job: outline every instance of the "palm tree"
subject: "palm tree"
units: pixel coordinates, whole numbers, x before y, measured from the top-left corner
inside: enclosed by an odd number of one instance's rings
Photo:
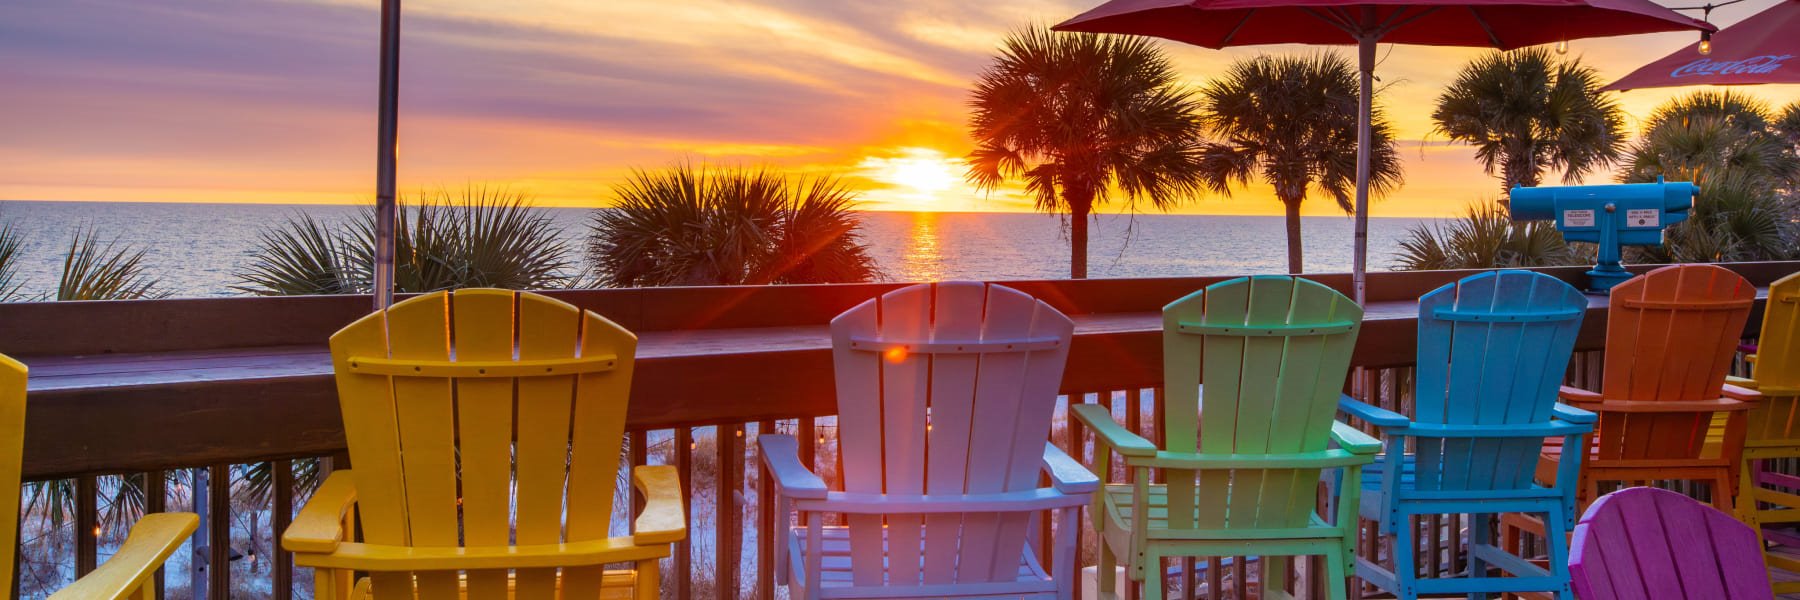
[[[763,169],[698,167],[684,163],[659,171],[635,170],[627,181],[614,187],[615,205],[594,212],[588,252],[601,284],[613,287],[689,285],[751,285],[869,281],[880,274],[859,236],[860,220],[853,210],[857,195],[836,178],[789,177]]]
[[[977,147],[969,155],[968,181],[990,193],[1009,179],[1022,180],[1039,210],[1069,214],[1072,278],[1087,277],[1088,221],[1095,207],[1117,195],[1130,210],[1142,201],[1161,211],[1201,192],[1198,104],[1191,91],[1183,87],[1162,48],[1146,38],[1063,33],[1035,27],[1012,34],[1004,41],[999,55],[980,75],[971,96],[971,132]]]
[[[1584,264],[1590,262],[1572,248],[1549,221],[1515,222],[1498,202],[1470,206],[1461,217],[1444,223],[1416,225],[1409,229],[1396,258],[1401,270],[1482,269]]]
[[[1781,192],[1792,187],[1800,173],[1800,165],[1767,105],[1755,99],[1738,93],[1703,91],[1676,99],[1658,108],[1646,122],[1646,134],[1631,147],[1621,181],[1646,182],[1661,177],[1676,181],[1694,181],[1701,189],[1687,220],[1670,228],[1665,246],[1634,250],[1637,259],[1650,262],[1704,262],[1781,259],[1793,255],[1800,236],[1794,221],[1800,214],[1795,197]]]
[[[167,297],[168,293],[156,290],[158,282],[145,274],[143,260],[147,253],[145,249],[119,245],[117,240],[101,242],[95,229],[76,230],[65,257],[55,300],[63,301],[141,299]]]
[[[496,287],[510,289],[540,289],[566,287],[572,282],[570,252],[552,218],[532,208],[526,195],[503,188],[471,186],[454,195],[444,190],[423,194],[400,212],[396,229],[395,289],[399,292],[421,292],[466,287]],[[259,247],[252,261],[236,274],[241,284],[234,289],[257,295],[284,295],[370,293],[373,284],[374,212],[366,209],[348,223],[325,223],[303,213],[259,233]]]
[[[1202,122],[1221,141],[1207,143],[1203,151],[1201,178],[1211,190],[1227,194],[1233,185],[1246,185],[1254,177],[1269,183],[1286,210],[1289,273],[1303,272],[1300,208],[1312,190],[1331,196],[1346,213],[1353,211],[1352,196],[1356,181],[1359,75],[1350,62],[1334,52],[1303,56],[1261,56],[1234,62],[1224,75],[1203,88]],[[1390,126],[1378,106],[1372,118],[1371,192],[1378,195],[1398,187],[1403,179]]]
[[[1590,172],[1617,163],[1625,142],[1624,113],[1601,89],[1603,82],[1596,71],[1574,59],[1560,59],[1542,46],[1503,52],[1492,52],[1470,62],[1438,99],[1432,116],[1438,133],[1476,148],[1476,155],[1489,175],[1499,172],[1505,194],[1516,186],[1536,186],[1546,170],[1561,170],[1564,182],[1574,182]]]

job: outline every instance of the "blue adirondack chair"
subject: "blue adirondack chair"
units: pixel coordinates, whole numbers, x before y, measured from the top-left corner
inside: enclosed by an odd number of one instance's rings
[[[1393,535],[1395,571],[1367,559],[1358,560],[1357,573],[1364,580],[1407,600],[1423,595],[1466,594],[1472,599],[1503,592],[1547,592],[1571,600],[1565,535],[1551,535],[1548,570],[1502,550],[1493,543],[1493,515],[1506,512],[1541,513],[1558,532],[1572,529],[1579,461],[1564,460],[1553,487],[1538,485],[1532,476],[1544,438],[1561,437],[1568,447],[1581,447],[1595,420],[1594,414],[1557,403],[1557,395],[1588,301],[1573,287],[1552,277],[1527,271],[1494,271],[1471,276],[1431,292],[1419,300],[1415,415],[1414,419],[1348,398],[1340,402],[1341,410],[1383,429],[1386,454],[1363,477],[1361,517],[1379,522],[1383,535]],[[1469,573],[1462,577],[1420,579],[1414,567],[1416,542],[1408,517],[1422,514],[1470,514]],[[1489,577],[1489,566],[1497,567],[1511,577]]]

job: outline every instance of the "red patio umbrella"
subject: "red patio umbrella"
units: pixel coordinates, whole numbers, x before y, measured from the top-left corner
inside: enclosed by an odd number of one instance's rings
[[[1713,31],[1710,25],[1645,0],[1113,0],[1053,27],[1061,31],[1150,35],[1211,48],[1282,43],[1323,44],[1358,44],[1361,75],[1361,117],[1359,122],[1354,267],[1355,300],[1363,302],[1366,267],[1372,73],[1377,42],[1449,46],[1482,46],[1506,49],[1581,38],[1683,30]]]
[[[1746,85],[1800,82],[1800,36],[1800,0],[1787,0],[1712,34],[1709,40],[1695,43],[1635,71],[1604,89],[1622,91],[1630,89],[1698,85]],[[1700,53],[1702,42],[1710,46],[1708,54]]]

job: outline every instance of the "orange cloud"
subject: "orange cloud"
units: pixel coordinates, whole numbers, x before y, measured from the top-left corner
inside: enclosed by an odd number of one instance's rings
[[[955,162],[970,149],[965,130],[967,88],[1007,31],[1073,16],[1099,0],[919,0],[901,3],[850,3],[821,0],[532,0],[516,3],[450,0],[408,5],[402,86],[402,189],[492,181],[528,190],[549,205],[599,206],[632,167],[652,168],[682,160],[769,165],[811,174],[839,174],[864,191],[869,209],[1030,211],[1031,202],[1011,188],[977,196],[962,182]],[[359,0],[307,0],[281,3],[139,2],[114,0],[79,3],[0,3],[0,81],[0,198],[167,201],[367,202],[373,185],[376,20],[371,5]],[[1462,64],[1482,50],[1382,46],[1379,71],[1385,104],[1403,140],[1407,185],[1374,207],[1376,216],[1447,215],[1499,191],[1465,148],[1430,139],[1430,103]],[[1611,77],[1692,41],[1683,33],[1572,42],[1572,52]],[[1287,46],[1214,51],[1166,44],[1187,81],[1198,86],[1236,57],[1317,49]],[[1179,208],[1179,212],[1274,215],[1280,208],[1266,188],[1254,185],[1227,198],[1208,197]],[[1636,117],[1682,91],[1644,90],[1620,95],[1621,104]],[[1742,19],[1777,0],[1750,0],[1712,13],[1721,26]],[[1773,102],[1792,101],[1792,87],[1749,90]],[[1330,200],[1309,202],[1306,214],[1341,215]]]

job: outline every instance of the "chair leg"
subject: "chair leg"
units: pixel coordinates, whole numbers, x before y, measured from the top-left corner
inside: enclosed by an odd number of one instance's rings
[[[1347,575],[1347,561],[1352,560],[1349,554],[1337,552],[1330,552],[1325,556],[1326,568],[1326,577],[1325,584],[1329,600],[1345,600],[1348,586],[1353,585]]]
[[[1288,598],[1287,587],[1287,574],[1290,557],[1286,556],[1263,556],[1260,561],[1258,569],[1263,592],[1261,598],[1266,600],[1272,598]]]
[[[1757,476],[1763,471],[1763,461],[1759,459],[1745,460],[1739,471],[1739,482],[1738,493],[1734,502],[1734,515],[1742,522],[1751,527],[1756,533],[1760,547],[1767,549],[1768,545],[1760,521],[1760,507],[1755,496],[1755,491],[1761,487]]]
[[[1570,573],[1568,568],[1569,536],[1567,532],[1571,517],[1559,507],[1546,512],[1546,539],[1549,555],[1549,567],[1552,575],[1562,582],[1561,587],[1556,593],[1557,600],[1575,600],[1570,581]]]
[[[1471,546],[1492,545],[1492,514],[1470,514],[1467,522],[1470,529]],[[1471,549],[1467,556],[1469,578],[1482,578],[1487,576],[1487,564]],[[1472,592],[1468,594],[1468,600],[1486,600],[1487,593]]]
[[[1416,585],[1417,574],[1416,543],[1414,539],[1416,528],[1411,519],[1403,516],[1395,529],[1394,533],[1392,553],[1394,564],[1395,585],[1397,589],[1391,591],[1399,600],[1417,600]]]
[[[1711,484],[1713,496],[1713,506],[1722,512],[1729,514],[1735,511],[1734,500],[1734,493],[1735,489],[1732,483],[1732,472],[1728,469],[1722,471],[1714,477]]]
[[[660,559],[638,561],[635,576],[634,600],[648,600],[661,598],[660,587]]]
[[[1098,561],[1096,569],[1096,598],[1113,598],[1117,600],[1115,593],[1117,589],[1116,572],[1117,562],[1109,544],[1101,533],[1096,533],[1098,550]]]
[[[1163,568],[1161,557],[1151,552],[1146,552],[1142,560],[1143,572],[1142,593],[1140,597],[1144,600],[1165,600],[1165,584],[1166,572]],[[1239,582],[1240,588],[1244,582]]]

